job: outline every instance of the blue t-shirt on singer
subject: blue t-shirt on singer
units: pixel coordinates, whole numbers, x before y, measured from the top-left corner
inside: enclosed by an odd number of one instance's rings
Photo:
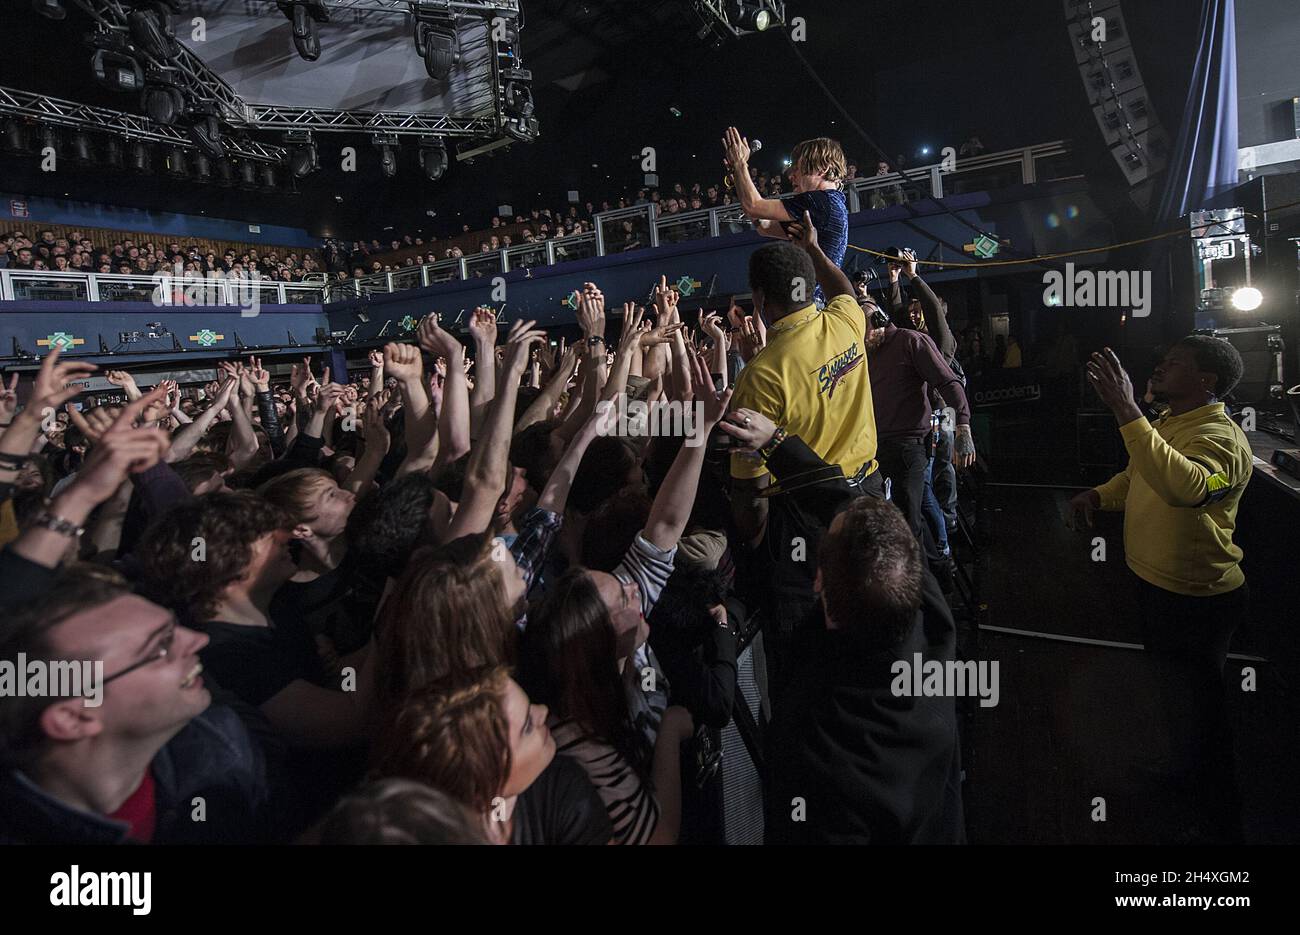
[[[807,211],[817,232],[819,246],[826,255],[837,267],[841,266],[847,246],[848,222],[847,202],[843,192],[835,189],[810,191],[797,194],[784,202],[791,220],[802,221],[803,213]],[[813,294],[819,307],[825,302],[825,297],[819,284]]]

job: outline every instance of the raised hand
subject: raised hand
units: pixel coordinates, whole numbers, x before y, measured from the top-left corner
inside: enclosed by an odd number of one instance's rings
[[[105,373],[105,377],[110,383],[123,389],[130,401],[140,397],[141,393],[135,380],[126,370],[110,370]]]
[[[479,346],[495,346],[497,338],[497,331],[496,314],[491,308],[483,307],[477,307],[472,314],[468,326],[471,334]]]
[[[709,369],[707,355],[701,354],[691,358],[694,369],[694,384],[696,399],[702,402],[702,413],[706,429],[710,429],[721,421],[725,415],[732,396],[732,389],[727,389],[720,393],[713,389],[714,385]]]
[[[678,308],[678,292],[667,284],[666,276],[661,275],[660,282],[654,289],[654,302],[656,310],[657,325],[662,326],[679,321]]]
[[[103,502],[113,495],[130,473],[138,473],[158,464],[170,447],[170,440],[166,432],[156,428],[135,428],[135,423],[146,411],[164,400],[165,390],[162,384],[133,401],[103,427],[73,483],[77,496],[84,496],[92,503]]]
[[[411,384],[419,383],[422,378],[423,366],[419,349],[411,344],[391,343],[384,346],[385,372],[402,383]]]
[[[585,336],[589,338],[595,336],[604,337],[605,329],[605,300],[603,294],[594,283],[587,282],[583,284],[583,289],[578,301],[577,320]]]
[[[790,240],[808,251],[816,249],[818,245],[817,231],[811,220],[810,212],[804,211],[802,221],[792,222],[787,225],[786,231]]]
[[[463,349],[459,341],[452,335],[440,327],[438,313],[431,313],[422,320],[417,330],[417,339],[421,348],[430,354],[450,360],[456,353],[463,353]]]
[[[1101,353],[1094,352],[1086,365],[1089,380],[1104,404],[1115,414],[1121,426],[1142,417],[1141,411],[1135,402],[1132,382],[1113,350],[1108,347]]]
[[[504,366],[508,372],[513,373],[516,381],[526,367],[529,359],[531,346],[546,339],[546,332],[534,328],[535,321],[516,320],[512,325],[508,335],[505,350]]]
[[[747,171],[748,162],[751,155],[751,150],[747,140],[736,127],[728,127],[722,139],[725,160],[727,164],[736,174]]]
[[[81,392],[80,387],[69,385],[69,381],[81,379],[98,369],[94,364],[78,361],[59,362],[60,350],[54,349],[43,358],[34,383],[33,394],[24,412],[31,411],[38,418],[46,408],[57,408]]]
[[[295,394],[300,398],[306,398],[308,394],[307,387],[316,382],[311,370],[311,357],[304,357],[300,366],[296,363],[292,365],[291,374],[291,385]]]
[[[631,302],[625,302],[622,329],[619,339],[618,349],[620,353],[628,353],[641,342],[641,334],[640,325],[646,309]]]
[[[17,390],[19,374],[14,371],[7,385],[0,384],[0,421],[4,424],[1,428],[7,426],[12,420],[17,410]]]
[[[269,371],[264,368],[260,359],[256,357],[252,357],[249,363],[248,374],[255,386],[257,391],[261,392],[269,390],[270,386],[270,376]]]
[[[384,358],[381,350],[377,349],[371,349],[368,353],[368,359],[372,369],[382,370],[384,365]]]

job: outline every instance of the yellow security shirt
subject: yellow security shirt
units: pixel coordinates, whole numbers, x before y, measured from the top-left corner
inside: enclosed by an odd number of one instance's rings
[[[798,436],[827,463],[840,465],[847,478],[856,474],[863,465],[875,460],[877,437],[864,340],[864,314],[852,296],[840,295],[831,300],[821,312],[811,304],[781,318],[769,327],[767,345],[739,372],[731,408],[746,407],[762,413],[790,434]],[[759,478],[768,472],[757,454],[735,454],[731,458],[731,475],[737,478]]]
[[[1177,416],[1160,418],[1154,426],[1142,417],[1119,428],[1130,458],[1128,468],[1098,488],[1102,510],[1125,512],[1124,537],[1127,564],[1136,575],[1157,587],[1185,595],[1208,596],[1233,591],[1245,581],[1240,565],[1243,553],[1232,541],[1238,504],[1252,472],[1252,451],[1243,431],[1225,412],[1223,403],[1214,403]]]

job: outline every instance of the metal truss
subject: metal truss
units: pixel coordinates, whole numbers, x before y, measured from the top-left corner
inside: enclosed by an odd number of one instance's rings
[[[93,132],[108,132],[127,138],[167,144],[192,149],[198,148],[185,132],[177,128],[155,123],[141,116],[58,99],[22,90],[0,87],[0,114],[34,119],[41,122]],[[230,155],[234,157],[280,163],[288,156],[284,148],[253,140],[224,136],[223,141]]]
[[[243,124],[247,118],[247,107],[231,86],[209,69],[206,64],[180,41],[175,40],[180,52],[174,60],[158,60],[143,49],[133,44],[138,56],[156,68],[173,73],[179,80],[180,85],[191,99],[209,101],[216,105],[223,120],[233,126]],[[127,17],[129,10],[120,0],[77,0],[78,4],[103,28],[129,36],[130,32]]]
[[[414,12],[414,8],[422,5],[450,10],[460,13],[478,13],[487,16],[499,15],[510,18],[519,14],[519,0],[453,0],[431,3],[427,0],[387,0],[324,0],[324,4],[331,14],[358,11],[378,12],[393,15],[406,15]],[[271,10],[280,15],[275,0],[258,0]]]
[[[390,112],[368,112],[253,104],[250,108],[250,124],[259,130],[308,130],[320,132],[389,133],[404,135],[434,135],[448,137],[480,137],[496,133],[498,129],[497,116],[459,117],[449,115]]]

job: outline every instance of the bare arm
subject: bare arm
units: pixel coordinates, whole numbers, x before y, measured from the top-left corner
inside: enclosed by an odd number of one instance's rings
[[[474,365],[475,369],[475,381],[469,397],[471,438],[477,438],[481,432],[487,407],[495,396],[497,375],[495,358],[497,329],[495,314],[491,309],[480,307],[474,310],[470,320],[469,327],[475,343]]]
[[[452,335],[441,328],[436,314],[431,314],[421,323],[418,334],[421,348],[442,358],[445,364],[446,376],[442,391],[442,406],[439,413],[438,432],[438,454],[435,464],[454,463],[471,450],[470,400],[464,363],[464,347]]]

